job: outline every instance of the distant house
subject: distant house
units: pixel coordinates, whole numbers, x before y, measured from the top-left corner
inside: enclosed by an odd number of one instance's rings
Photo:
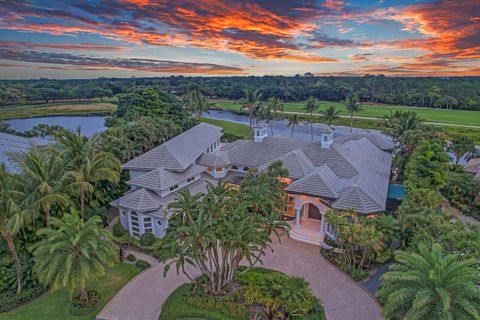
[[[363,134],[354,134],[336,138],[331,130],[326,129],[321,132],[321,141],[302,141],[284,137],[268,137],[268,126],[264,125],[254,126],[253,140],[239,140],[224,145],[219,142],[223,133],[220,127],[202,123],[161,145],[124,164],[123,168],[130,171],[130,190],[111,204],[119,208],[120,221],[133,237],[140,237],[143,233],[150,232],[159,237],[164,237],[171,215],[166,208],[176,197],[179,191],[187,187],[192,194],[206,191],[207,182],[216,183],[221,179],[232,184],[239,184],[250,169],[265,170],[273,161],[280,160],[289,173],[289,177],[283,177],[288,184],[286,188],[287,198],[284,219],[290,220],[293,228],[291,234],[292,238],[321,245],[326,236],[334,237],[332,229],[325,220],[324,215],[331,208],[345,209],[352,208],[361,214],[374,214],[385,210],[391,166],[393,144],[391,139],[379,133]]]
[[[37,146],[44,146],[50,143],[48,140],[43,139],[34,137],[35,138],[28,138],[10,134],[0,132],[0,161],[6,168],[7,172],[12,173],[19,173],[20,169],[18,167],[12,159],[12,155],[28,152],[32,147]]]
[[[470,159],[466,165],[464,167],[464,171],[468,172],[472,174],[473,174],[473,178],[478,181],[480,181],[480,158],[472,158],[474,159]]]

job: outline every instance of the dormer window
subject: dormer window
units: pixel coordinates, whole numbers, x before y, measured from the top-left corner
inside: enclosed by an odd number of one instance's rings
[[[236,165],[232,165],[231,168],[233,170],[238,170],[239,169]]]
[[[171,189],[168,190],[173,191],[179,188],[179,187],[178,183],[177,185],[175,185],[169,188]]]
[[[191,177],[187,179],[187,183],[191,182],[195,180],[195,176],[194,176],[192,177]]]

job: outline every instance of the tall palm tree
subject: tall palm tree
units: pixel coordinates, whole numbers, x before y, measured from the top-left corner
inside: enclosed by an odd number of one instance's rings
[[[14,237],[18,232],[24,223],[24,215],[18,202],[24,197],[24,193],[15,189],[13,177],[7,173],[3,165],[0,165],[0,234],[5,241],[14,261],[16,271],[17,285],[17,294],[22,291],[22,281],[21,277],[22,273],[21,265],[14,242]]]
[[[317,110],[319,106],[318,101],[315,97],[311,96],[305,101],[305,103],[304,108],[305,112],[310,113],[310,117],[311,133],[311,139],[313,142],[313,112]]]
[[[24,186],[27,194],[26,201],[36,217],[38,212],[42,212],[44,216],[46,226],[50,227],[50,215],[52,206],[57,205],[66,206],[69,202],[69,198],[62,188],[62,183],[65,179],[65,173],[62,156],[58,151],[52,149],[48,149],[41,150],[37,149],[33,149],[23,157],[19,157],[19,163],[23,173],[19,178]]]
[[[288,122],[287,126],[292,126],[291,135],[292,138],[293,136],[295,126],[299,124],[300,120],[298,115],[297,114],[293,114],[288,117]]]
[[[324,119],[327,123],[329,128],[330,128],[333,121],[339,118],[339,115],[340,111],[336,110],[336,108],[332,105],[328,107],[322,112],[322,119]]]
[[[201,92],[201,91],[197,89],[192,89],[194,90],[189,90],[189,91],[186,95],[183,100],[185,105],[189,111],[195,114],[199,120],[202,116],[203,112],[208,112],[209,107],[210,109],[211,104],[207,99]]]
[[[398,110],[394,112],[390,111],[388,115],[384,116],[384,122],[386,126],[391,129],[392,134],[395,139],[400,139],[404,134],[406,132],[410,130],[414,130],[419,128],[421,124],[421,120],[417,113],[410,111],[402,111]]]
[[[244,92],[245,96],[242,102],[242,106],[241,109],[247,109],[249,118],[250,134],[250,138],[252,138],[253,130],[253,125],[254,111],[256,106],[258,106],[262,94],[252,88],[246,88]]]
[[[35,270],[41,282],[50,285],[55,289],[62,287],[68,287],[72,293],[75,289],[80,289],[80,295],[83,299],[88,297],[86,285],[88,280],[94,279],[105,272],[107,267],[112,265],[116,262],[118,257],[116,248],[111,239],[111,235],[100,226],[101,220],[97,215],[86,221],[80,218],[76,212],[66,214],[62,219],[52,218],[53,229],[44,228],[37,233],[46,236],[45,240],[41,242],[34,253],[35,263]]]
[[[78,167],[82,162],[86,153],[88,153],[91,146],[87,137],[81,135],[80,127],[76,129],[78,130],[72,131],[66,130],[56,137],[58,142],[63,150],[63,156],[67,162],[70,167]]]
[[[279,98],[274,97],[270,97],[267,103],[268,109],[271,110],[272,114],[272,120],[276,120],[276,117],[278,112],[282,112],[284,109],[284,105],[281,99]],[[271,126],[272,134],[273,136],[273,126]]]
[[[360,104],[356,95],[352,95],[348,97],[347,97],[345,101],[345,105],[350,115],[350,133],[352,133],[353,123],[353,114],[361,111],[362,109]]]
[[[114,183],[118,183],[120,179],[120,163],[113,155],[107,152],[103,152],[95,153],[91,151],[89,153],[84,155],[83,161],[77,166],[66,173],[67,177],[67,189],[72,191],[79,196],[80,212],[82,218],[84,218],[85,210],[85,199],[88,193],[95,192],[94,184],[101,181],[106,181]]]
[[[383,312],[386,317],[392,317],[402,315],[404,319],[480,319],[480,290],[478,286],[480,279],[480,274],[473,261],[460,261],[458,255],[454,254],[443,255],[439,244],[434,244],[431,248],[420,244],[418,253],[398,252],[395,257],[396,263],[391,266],[390,271],[382,276],[383,283],[377,295],[386,302]]]

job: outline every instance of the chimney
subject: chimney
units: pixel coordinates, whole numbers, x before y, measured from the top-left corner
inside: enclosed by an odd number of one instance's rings
[[[333,132],[330,128],[322,128],[320,132],[321,142],[321,147],[324,148],[329,148],[333,142],[334,133]]]
[[[257,123],[257,124],[253,126],[253,133],[254,141],[257,142],[262,142],[264,138],[268,136],[268,130],[269,124],[267,123]]]

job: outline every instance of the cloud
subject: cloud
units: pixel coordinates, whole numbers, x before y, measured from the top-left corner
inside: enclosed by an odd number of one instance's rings
[[[372,55],[374,54],[370,53],[365,53],[363,54],[354,54],[349,56],[353,62],[362,62],[370,60]]]
[[[83,71],[85,66],[88,70],[109,69],[151,72],[166,73],[206,74],[224,75],[231,74],[244,74],[246,70],[236,67],[205,63],[192,63],[150,59],[135,59],[95,57],[82,55],[77,55],[66,53],[57,53],[30,51],[25,51],[19,52],[6,49],[0,49],[0,60],[7,60],[49,64],[58,64],[68,66],[81,66]],[[56,67],[44,66],[48,69],[59,69]],[[65,67],[60,68],[65,70]]]
[[[44,48],[49,49],[69,50],[74,51],[120,51],[125,49],[125,47],[99,44],[83,43],[44,43],[21,41],[14,41],[0,40],[0,47],[4,48],[8,48],[12,50],[24,50]]]
[[[50,10],[23,3],[5,4],[7,10],[10,9],[13,14],[8,17],[0,19],[0,28],[62,35],[85,33],[99,34],[103,37],[127,42],[166,46],[187,47],[236,52],[254,59],[278,59],[308,62],[337,61],[332,58],[306,53],[303,48],[296,40],[296,36],[306,36],[317,27],[313,22],[321,10],[313,1],[298,0],[280,4],[268,1],[254,2],[210,0],[196,1],[188,0],[136,1],[106,0],[97,5],[82,2],[74,5],[70,12],[77,12],[70,15],[64,9]],[[52,18],[64,20],[69,23],[54,23]],[[31,21],[32,17],[42,17],[45,21]]]
[[[475,70],[480,60],[480,0],[449,0],[423,1],[408,5],[386,5],[391,2],[375,1],[368,6],[353,7],[352,2],[337,0],[293,0],[289,1],[267,0],[122,0],[81,1],[67,2],[0,0],[0,29],[48,34],[56,36],[91,36],[118,41],[123,45],[74,44],[44,43],[21,41],[5,41],[0,46],[12,51],[94,51],[108,53],[128,48],[130,44],[149,47],[154,46],[188,48],[234,53],[256,60],[280,60],[313,64],[327,62],[334,63],[346,60],[335,55],[335,50],[342,51],[340,57],[348,56],[351,62],[369,62],[389,66],[380,70],[399,73],[401,68],[410,74],[416,71],[423,74],[429,70],[457,72]],[[389,39],[379,39],[378,27],[393,27],[395,31],[388,33]]]

